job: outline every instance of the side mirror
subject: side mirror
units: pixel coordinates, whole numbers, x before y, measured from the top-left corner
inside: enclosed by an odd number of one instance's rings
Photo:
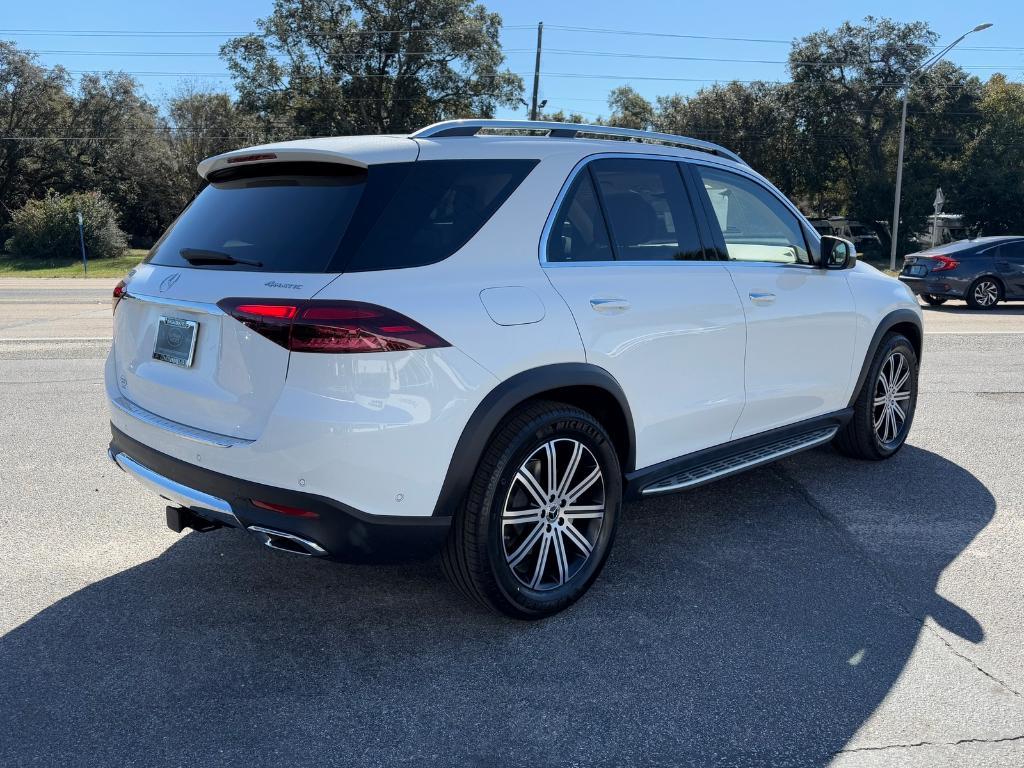
[[[829,235],[822,235],[820,242],[820,248],[819,267],[825,269],[833,269],[838,270],[852,268],[856,262],[856,250],[853,243],[844,239]]]

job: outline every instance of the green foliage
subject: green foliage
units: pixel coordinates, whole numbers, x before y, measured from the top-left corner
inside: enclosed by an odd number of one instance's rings
[[[563,110],[559,110],[556,112],[548,113],[541,111],[538,115],[538,119],[542,121],[577,123],[591,123],[594,121],[589,121],[580,113],[571,112],[567,113]]]
[[[956,193],[969,220],[974,222],[987,235],[1024,233],[1024,84],[1008,82],[1003,75],[994,75],[984,87],[978,106],[981,123],[976,135],[969,141],[961,160],[956,165],[959,175]]]
[[[655,111],[650,103],[631,87],[627,85],[613,89],[608,98],[608,106],[613,111],[607,123],[612,126],[644,130],[650,129],[655,120]]]
[[[443,118],[472,116],[491,117],[498,105],[516,105],[524,87],[519,76],[500,68],[504,60],[499,42],[500,18],[472,0],[424,0],[414,3],[397,3],[392,0],[275,0],[272,15],[257,22],[260,33],[232,39],[220,49],[232,72],[242,107],[259,115],[269,130],[283,130],[304,135],[332,135],[408,132]]]
[[[791,194],[800,188],[800,164],[792,160],[800,151],[801,136],[796,124],[794,92],[786,86],[756,82],[751,84],[732,83],[703,89],[692,98],[677,96],[659,98],[653,123],[657,130],[689,136],[719,143],[738,153],[749,163]]]
[[[0,41],[0,124],[7,139],[0,142],[0,236],[9,221],[11,210],[19,206],[29,197],[46,189],[39,185],[38,172],[47,162],[57,142],[37,139],[56,133],[70,108],[71,99],[66,92],[71,80],[63,68],[46,69],[39,64],[35,55],[18,50],[13,44]]]
[[[54,260],[73,258],[81,254],[77,214],[81,211],[87,256],[91,259],[115,258],[123,254],[127,246],[126,236],[118,226],[116,208],[100,192],[88,192],[63,195],[50,192],[43,198],[31,200],[13,214],[10,227],[12,234],[5,246],[8,253],[23,259]]]
[[[734,150],[810,212],[820,215],[847,215],[876,230],[887,247],[893,202],[903,84],[928,59],[937,37],[924,22],[904,23],[869,17],[861,24],[845,23],[834,30],[819,30],[795,41],[789,59],[792,83],[730,83],[700,90],[695,96],[660,96],[653,105],[627,86],[613,90],[609,100],[612,124],[644,127],[714,141]],[[1020,105],[1022,87],[995,75],[987,86],[949,62],[942,62],[914,81],[909,97],[902,205],[901,252],[913,247],[907,241],[930,212],[936,186],[942,186],[951,200],[946,209],[969,214],[990,231],[1024,230],[1024,206],[1007,202],[1023,200],[1024,130]]]
[[[189,85],[170,98],[162,112],[123,72],[83,76],[75,87],[63,67],[44,68],[32,54],[0,41],[0,214],[0,243],[11,235],[11,213],[50,190],[59,195],[97,190],[120,212],[120,224],[139,246],[153,241],[202,185],[194,169],[203,158],[231,149],[300,136],[404,132],[450,117],[491,117],[500,105],[518,106],[522,80],[506,69],[499,41],[501,19],[474,0],[275,0],[269,16],[257,22],[259,33],[232,39],[220,50],[233,76],[239,98]],[[809,212],[821,215],[843,214],[865,223],[887,240],[886,222],[891,218],[903,84],[929,56],[937,39],[927,24],[869,18],[795,39],[789,57],[790,83],[735,82],[703,89],[693,96],[667,95],[650,102],[627,84],[610,92],[608,124],[678,133],[722,143],[740,154]],[[964,213],[986,233],[1024,232],[1024,86],[996,74],[985,84],[947,61],[915,80],[909,94],[900,250],[909,248],[906,238],[923,224],[938,185],[946,191],[948,212]],[[582,115],[558,110],[541,116],[551,120],[587,122]]]
[[[202,181],[196,170],[199,163],[206,158],[237,148],[261,143],[269,138],[256,116],[245,111],[226,93],[207,91],[192,85],[185,85],[168,102],[168,112],[170,127],[170,146],[175,169],[174,178],[177,200],[174,209],[181,209],[201,187]]]

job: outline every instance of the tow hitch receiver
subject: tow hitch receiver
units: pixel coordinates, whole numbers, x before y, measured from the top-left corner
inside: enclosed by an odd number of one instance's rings
[[[186,527],[199,532],[209,532],[224,526],[220,523],[211,521],[197,515],[187,508],[166,506],[166,517],[168,528],[177,533],[181,533]]]

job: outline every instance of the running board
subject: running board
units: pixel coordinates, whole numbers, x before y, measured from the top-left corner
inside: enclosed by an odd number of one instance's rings
[[[764,464],[794,453],[809,449],[830,441],[840,428],[836,424],[816,429],[787,437],[720,458],[692,466],[646,486],[641,491],[641,496],[646,496],[670,492],[692,487]]]

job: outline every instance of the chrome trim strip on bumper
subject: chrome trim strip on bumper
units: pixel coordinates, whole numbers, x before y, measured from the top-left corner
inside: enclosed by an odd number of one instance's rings
[[[758,448],[748,450],[735,455],[690,468],[644,488],[641,492],[644,496],[680,490],[698,485],[773,461],[784,456],[811,448],[831,440],[838,430],[839,426],[831,426],[780,440]]]
[[[172,307],[199,312],[210,315],[218,315],[222,316],[226,314],[222,309],[215,304],[162,297],[153,295],[134,293],[129,290],[122,295],[121,300],[129,299],[157,305]]]
[[[149,469],[131,458],[121,451],[111,457],[122,469],[162,498],[175,504],[192,510],[202,516],[239,528],[243,527],[235,515],[231,506],[226,501],[176,482]]]
[[[172,433],[182,438],[210,445],[227,448],[252,444],[254,440],[233,437],[189,426],[164,418],[145,409],[122,396],[109,399],[111,403],[124,413],[140,421]]]

